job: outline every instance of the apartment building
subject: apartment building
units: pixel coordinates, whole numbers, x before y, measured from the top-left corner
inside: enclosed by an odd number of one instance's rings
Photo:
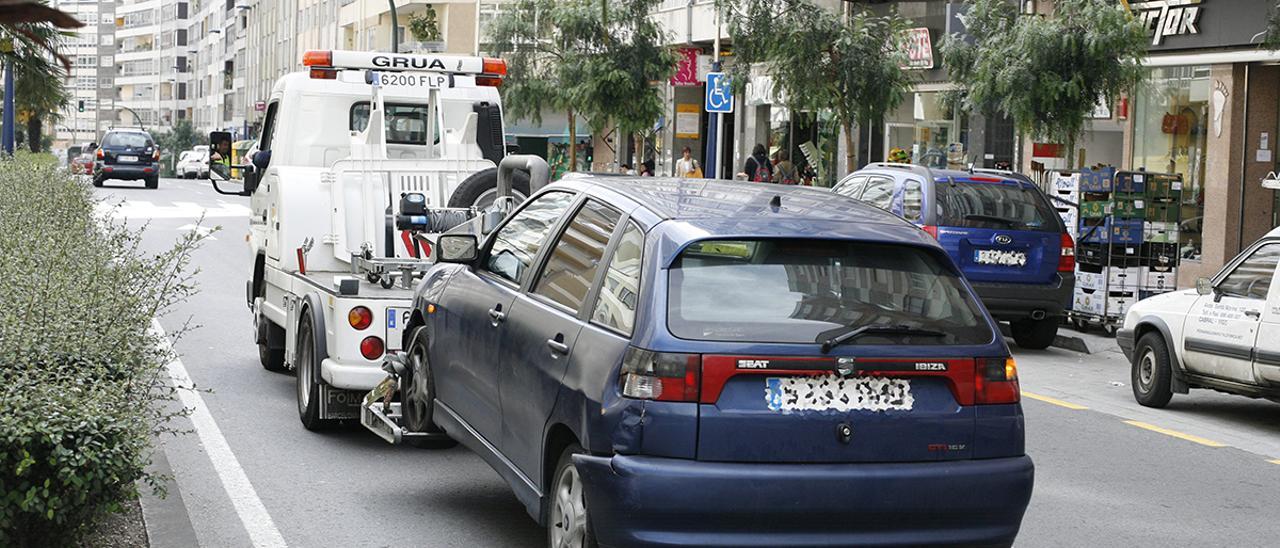
[[[115,92],[113,84],[114,60],[115,3],[111,2],[98,2],[91,0],[55,0],[51,5],[71,14],[85,24],[78,34],[64,41],[64,52],[73,64],[66,83],[71,100],[61,114],[61,119],[50,129],[56,142],[61,146],[92,141],[115,119],[112,111]]]
[[[113,83],[115,91],[112,124],[119,126],[140,126],[150,128],[167,126],[189,115],[187,104],[188,26],[189,2],[173,0],[153,0],[133,1],[125,0],[115,4],[114,52],[112,59],[115,74]]]

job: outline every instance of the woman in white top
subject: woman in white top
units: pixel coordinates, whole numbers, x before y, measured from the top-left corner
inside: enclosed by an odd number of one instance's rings
[[[687,178],[688,177],[702,177],[701,171],[697,161],[691,157],[691,149],[686,145],[682,150],[682,156],[675,164],[675,173],[677,177]]]

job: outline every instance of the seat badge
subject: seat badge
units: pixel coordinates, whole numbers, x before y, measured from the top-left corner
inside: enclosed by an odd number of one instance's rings
[[[850,357],[842,357],[837,358],[836,373],[842,377],[851,377],[857,372],[856,363],[856,358]]]

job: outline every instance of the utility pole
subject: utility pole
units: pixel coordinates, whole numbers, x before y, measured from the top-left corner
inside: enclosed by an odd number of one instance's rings
[[[719,164],[718,143],[723,127],[723,120],[720,113],[711,112],[708,126],[712,129],[707,139],[705,161],[706,169],[704,174],[707,178],[718,179],[718,171],[723,169]],[[715,12],[716,32],[713,44],[713,55],[711,72],[719,72],[723,69],[720,61],[721,41],[721,21],[719,3],[714,5]]]
[[[0,142],[2,142],[4,154],[14,155],[15,145],[14,89],[13,60],[7,56],[5,61],[4,70],[3,127],[0,133]]]
[[[395,0],[388,0],[390,8],[391,27],[391,49],[392,53],[398,53],[398,24]]]

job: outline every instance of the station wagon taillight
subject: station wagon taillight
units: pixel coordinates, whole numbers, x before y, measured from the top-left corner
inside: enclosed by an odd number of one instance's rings
[[[938,235],[938,227],[933,225],[925,225],[920,228],[927,233],[935,239],[937,239]]]
[[[1075,242],[1069,233],[1063,232],[1061,235],[1061,248],[1059,261],[1057,270],[1060,272],[1072,272],[1075,268]]]
[[[1012,357],[1005,358],[979,358],[976,363],[975,378],[975,404],[1002,404],[1017,403],[1020,399],[1020,389],[1017,374],[1016,363]]]
[[[699,395],[701,364],[701,356],[696,354],[663,353],[629,347],[624,357],[619,380],[622,394],[627,397],[639,399],[680,402],[697,402]]]

